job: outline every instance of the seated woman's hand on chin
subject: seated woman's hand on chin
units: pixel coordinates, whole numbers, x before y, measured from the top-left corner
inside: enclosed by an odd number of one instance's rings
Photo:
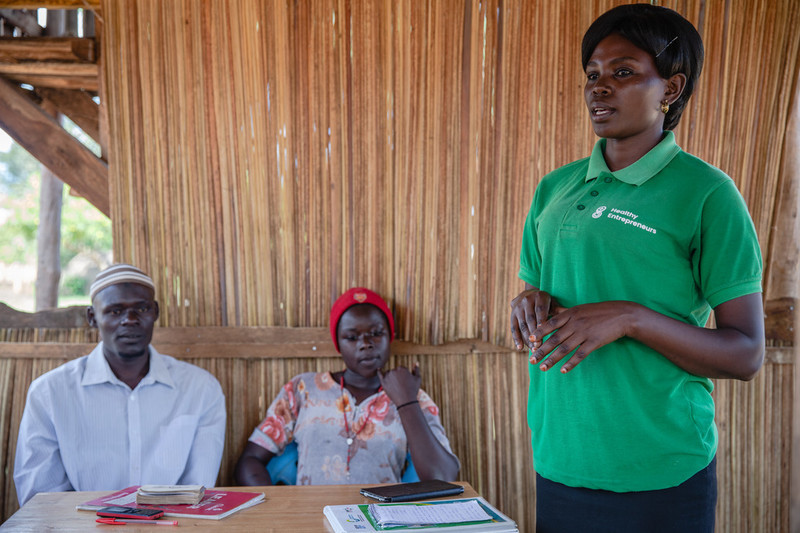
[[[421,374],[418,362],[411,371],[404,367],[385,370],[390,354],[390,344],[394,337],[394,320],[387,304],[379,295],[365,288],[352,288],[337,299],[331,310],[330,329],[335,348],[341,353],[344,371],[299,374],[284,386],[269,408],[266,417],[254,430],[236,466],[235,478],[241,485],[267,485],[273,483],[264,467],[274,456],[281,454],[288,444],[296,441],[298,451],[297,484],[342,484],[395,483],[400,481],[409,451],[420,479],[456,480],[461,465],[452,451],[438,415],[438,407],[420,387]]]

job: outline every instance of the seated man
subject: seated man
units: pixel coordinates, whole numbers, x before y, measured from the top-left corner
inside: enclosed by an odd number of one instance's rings
[[[99,273],[90,290],[92,305],[86,309],[89,324],[99,330],[101,341],[90,354],[71,361],[37,378],[30,386],[20,426],[14,469],[14,478],[20,506],[40,491],[115,490],[138,484],[200,484],[214,487],[223,449],[226,416],[225,401],[219,382],[208,371],[159,353],[150,345],[154,324],[159,315],[152,278],[133,266],[118,263]]]

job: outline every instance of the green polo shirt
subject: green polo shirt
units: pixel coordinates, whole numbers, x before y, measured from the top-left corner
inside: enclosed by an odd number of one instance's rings
[[[566,306],[613,300],[633,301],[675,319],[697,326],[705,325],[712,308],[728,300],[761,291],[762,260],[755,230],[743,199],[731,179],[720,170],[681,150],[670,131],[661,142],[640,160],[620,171],[610,172],[603,157],[605,139],[598,140],[590,157],[567,165],[545,176],[536,190],[524,230],[519,278],[545,291]],[[678,485],[708,465],[715,454],[717,443],[711,380],[684,371],[653,350],[633,339],[622,338],[593,352],[567,375],[557,371],[564,360],[546,373],[531,365],[528,411],[536,471],[545,478],[568,485],[623,492],[661,489]]]

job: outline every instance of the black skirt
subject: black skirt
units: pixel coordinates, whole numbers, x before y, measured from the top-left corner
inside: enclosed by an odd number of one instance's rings
[[[544,478],[537,474],[536,489],[536,533],[545,533],[710,533],[714,531],[715,511],[717,496],[716,457],[708,466],[683,483],[675,487],[660,490],[620,493],[609,491],[570,487]]]

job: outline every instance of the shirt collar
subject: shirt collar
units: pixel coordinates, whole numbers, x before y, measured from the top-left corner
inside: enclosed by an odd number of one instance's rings
[[[668,130],[660,142],[640,159],[625,168],[612,172],[608,168],[604,158],[604,152],[606,144],[606,139],[599,139],[592,150],[585,180],[589,181],[604,175],[609,175],[625,183],[638,186],[643,184],[662,170],[682,150],[675,142],[674,132]]]
[[[108,382],[108,383],[124,385],[124,383],[115,376],[103,354],[103,344],[101,341],[88,356],[87,362],[81,382],[81,386],[88,386]],[[159,382],[173,388],[175,387],[175,383],[171,375],[164,356],[159,353],[150,345],[149,350],[150,364],[148,373],[140,382],[137,387],[148,385]]]

